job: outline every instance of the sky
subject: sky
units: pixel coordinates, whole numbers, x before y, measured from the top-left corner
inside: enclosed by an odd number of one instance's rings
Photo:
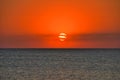
[[[120,48],[120,0],[2,0],[0,3],[0,48]],[[63,32],[68,35],[64,41],[60,41],[59,37],[58,37],[60,33],[64,33]]]

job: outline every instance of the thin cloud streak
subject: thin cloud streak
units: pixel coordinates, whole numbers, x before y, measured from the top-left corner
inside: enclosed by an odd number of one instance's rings
[[[120,48],[120,34],[86,34],[80,35],[82,34],[78,34],[76,35],[72,35],[70,36],[68,35],[66,40],[64,42],[60,42],[58,36],[56,35],[29,35],[13,36],[5,37],[5,36],[0,39],[0,48],[10,48],[8,47],[13,48],[62,48],[60,47],[67,48],[83,48],[81,47],[86,48]]]

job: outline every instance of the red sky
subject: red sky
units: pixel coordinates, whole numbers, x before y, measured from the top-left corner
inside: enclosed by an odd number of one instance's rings
[[[0,12],[1,10],[0,17],[0,48],[120,48],[120,10],[120,1],[118,0],[2,0],[0,6]],[[59,33],[64,32],[68,35],[66,40],[64,42],[60,42],[58,38],[59,34]]]

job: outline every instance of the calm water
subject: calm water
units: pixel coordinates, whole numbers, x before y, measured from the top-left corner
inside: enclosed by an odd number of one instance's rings
[[[102,50],[102,49],[88,49],[80,50],[76,49],[71,50],[67,49],[51,49],[53,50],[46,49],[42,50],[38,49],[0,49],[0,80],[120,80],[120,50],[116,49],[109,50],[107,49]]]

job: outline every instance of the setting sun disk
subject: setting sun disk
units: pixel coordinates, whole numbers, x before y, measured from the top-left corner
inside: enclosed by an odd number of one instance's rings
[[[58,36],[60,41],[64,41],[67,37],[67,34],[65,33],[60,33],[59,36]]]

